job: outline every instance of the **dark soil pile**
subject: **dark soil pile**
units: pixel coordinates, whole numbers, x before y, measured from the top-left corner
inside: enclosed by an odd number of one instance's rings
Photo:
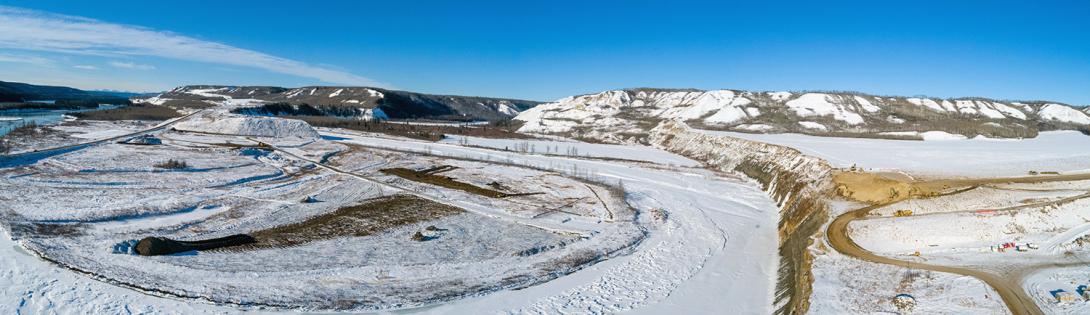
[[[405,168],[390,168],[380,170],[384,173],[401,177],[413,181],[430,184],[446,188],[460,190],[470,193],[493,198],[501,198],[508,197],[510,194],[495,190],[477,186],[467,183],[458,181],[448,176],[439,175],[439,173],[455,169],[455,167],[445,165],[430,168],[418,171]]]
[[[256,241],[253,237],[243,234],[239,234],[220,238],[197,241],[179,241],[158,237],[146,237],[138,242],[135,249],[136,253],[140,255],[147,256],[169,255],[179,253],[191,251],[209,250],[227,247],[250,244]]]
[[[257,241],[241,247],[231,248],[231,250],[245,250],[294,246],[312,242],[348,236],[366,236],[380,233],[401,226],[432,220],[451,215],[464,213],[463,209],[408,195],[396,195],[373,199],[361,204],[347,207],[300,222],[258,231],[251,233]]]

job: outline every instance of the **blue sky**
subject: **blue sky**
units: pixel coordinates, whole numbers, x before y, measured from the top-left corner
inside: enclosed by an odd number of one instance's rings
[[[274,85],[369,85],[423,92],[552,100],[563,96],[632,87],[774,90],[851,90],[885,95],[976,96],[1024,100],[1043,99],[1090,105],[1090,6],[1087,2],[923,1],[798,2],[572,1],[295,1],[10,1],[0,0],[0,76],[0,80],[69,85],[83,88],[152,91],[187,84]]]

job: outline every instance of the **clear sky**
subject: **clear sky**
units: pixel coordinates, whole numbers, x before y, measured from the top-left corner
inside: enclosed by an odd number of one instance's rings
[[[1043,99],[1090,105],[1090,1],[917,1],[801,2],[570,1],[106,1],[0,0],[0,75],[0,80],[69,85],[83,88],[155,91],[186,84],[268,85],[370,85],[422,92],[551,100],[570,95],[633,87],[772,90],[851,90],[884,95],[975,96],[1026,100]]]

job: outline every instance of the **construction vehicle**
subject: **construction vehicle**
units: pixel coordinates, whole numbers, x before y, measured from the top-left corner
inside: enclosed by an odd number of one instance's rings
[[[898,217],[905,217],[913,215],[913,211],[911,210],[898,210],[895,212],[895,216]]]

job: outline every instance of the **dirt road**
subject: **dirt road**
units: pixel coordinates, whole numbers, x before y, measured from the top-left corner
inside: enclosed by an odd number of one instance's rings
[[[871,262],[894,265],[909,268],[951,273],[974,277],[983,281],[996,290],[1013,314],[1039,315],[1044,313],[1025,292],[1018,283],[989,273],[976,270],[936,265],[899,260],[874,254],[864,249],[854,242],[848,234],[847,226],[852,221],[864,217],[872,210],[888,204],[879,204],[851,211],[839,216],[829,225],[826,235],[828,243],[836,250],[843,254]]]
[[[852,221],[866,217],[869,211],[895,203],[904,199],[870,206],[847,212],[837,217],[828,227],[826,234],[827,240],[831,247],[843,254],[871,262],[893,265],[909,268],[951,273],[974,277],[983,281],[995,289],[1012,313],[1018,315],[1022,314],[1033,315],[1044,314],[1041,310],[1021,286],[1020,281],[1021,277],[1013,277],[994,274],[978,270],[921,263],[901,260],[877,255],[864,249],[852,240],[849,234],[848,226]],[[1038,176],[1029,177],[934,181],[926,184],[933,185],[943,185],[948,187],[971,186],[986,184],[1009,183],[1035,183],[1061,181],[1086,180],[1090,178],[1090,174],[1076,174],[1072,175]],[[1082,194],[1079,198],[1087,196]]]
[[[29,152],[25,152],[6,155],[0,155],[0,166],[5,166],[21,159],[27,159],[26,163],[35,160],[58,154],[62,154],[100,144],[138,136],[154,132],[163,130],[177,123],[185,120],[205,110],[199,110],[181,117],[176,118],[165,121],[151,128],[102,139],[81,143],[61,146],[57,147],[33,150]]]

